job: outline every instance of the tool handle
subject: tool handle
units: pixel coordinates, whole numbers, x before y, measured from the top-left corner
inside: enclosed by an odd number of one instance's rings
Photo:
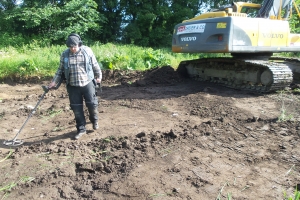
[[[97,83],[97,87],[99,90],[101,94],[102,92],[102,88],[101,83]]]

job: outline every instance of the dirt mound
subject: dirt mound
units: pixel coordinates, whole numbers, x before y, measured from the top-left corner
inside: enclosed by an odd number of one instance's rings
[[[135,71],[113,70],[107,70],[103,71],[104,82],[111,83],[120,83],[123,85],[139,86],[143,86],[157,84],[171,84],[179,82],[183,81],[182,80],[182,79],[178,73],[170,66],[165,66],[163,67],[158,67],[145,71]]]
[[[68,104],[68,97],[64,84],[57,90],[48,93],[18,138],[24,141],[23,145],[12,149],[2,144],[0,158],[2,174],[0,178],[2,199],[161,199],[226,199],[230,196],[234,199],[284,199],[284,193],[292,197],[296,186],[300,184],[299,166],[300,156],[298,145],[300,135],[299,114],[299,96],[287,93],[260,95],[230,89],[203,82],[181,79],[171,67],[167,66],[143,72],[105,71],[102,92],[99,97],[100,105],[99,114],[100,130],[92,131],[92,125],[88,123],[88,133],[78,141],[73,140],[76,131],[74,118]],[[11,85],[5,84],[0,85],[0,121],[2,141],[13,138],[25,121],[43,92],[41,85],[49,82],[45,82],[38,84],[31,83]]]

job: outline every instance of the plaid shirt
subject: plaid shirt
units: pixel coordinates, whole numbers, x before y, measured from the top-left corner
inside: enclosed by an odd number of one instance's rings
[[[52,81],[55,81],[56,84],[60,81],[62,73],[64,70],[64,55],[66,51],[69,51],[69,77],[70,75],[69,84],[72,86],[77,86],[81,87],[86,85],[92,80],[88,80],[88,76],[86,72],[85,57],[82,51],[81,47],[80,47],[78,52],[74,53],[74,55],[71,51],[67,50],[66,50],[61,54],[59,67]],[[102,73],[99,65],[93,52],[89,47],[85,46],[84,45],[84,49],[92,61],[92,67],[94,74],[95,78],[99,78],[102,79]]]

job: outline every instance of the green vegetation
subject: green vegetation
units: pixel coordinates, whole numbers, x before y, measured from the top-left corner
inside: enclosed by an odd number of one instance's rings
[[[290,121],[294,120],[294,116],[290,113],[289,114],[285,105],[285,100],[287,99],[291,99],[291,97],[287,96],[283,96],[285,95],[285,91],[280,90],[282,91],[277,91],[277,93],[279,93],[278,97],[279,99],[277,100],[281,101],[281,105],[280,114],[277,121],[280,122]]]
[[[5,116],[5,112],[3,111],[1,112],[0,113],[0,119],[1,119]],[[1,98],[0,100],[0,104],[2,102]]]
[[[284,192],[283,196],[284,194],[284,200],[300,200],[300,191],[299,191],[296,189],[293,196],[295,197],[288,196],[290,197],[287,196],[286,192]]]
[[[104,1],[86,0],[67,0],[63,1],[55,0],[51,1],[39,0],[23,0],[21,1],[0,1],[0,22],[1,26],[0,33],[0,46],[27,44],[33,39],[38,40],[42,39],[51,44],[61,44],[71,32],[79,33],[85,40],[94,41],[99,41],[102,43],[112,43],[119,42],[123,44],[132,44],[141,46],[156,47],[168,47],[172,39],[172,35],[175,25],[185,20],[228,4],[228,1],[216,0],[212,1],[206,0],[202,1],[194,0],[168,1],[169,0],[153,1],[155,0],[144,1],[108,0]],[[292,33],[299,33],[299,18],[296,10],[293,6],[291,15],[288,19]],[[8,36],[12,36],[12,38],[1,40],[1,35]],[[255,0],[251,2],[261,4],[264,0]],[[299,5],[300,0],[295,0],[296,5]],[[279,12],[283,18],[285,11]],[[23,37],[26,40],[18,40]]]
[[[2,199],[6,198],[8,194],[9,194],[11,190],[19,184],[23,184],[28,183],[34,180],[35,178],[27,176],[23,176],[16,182],[12,182],[6,185],[2,186],[1,185],[0,192],[2,191],[6,192],[5,193]]]
[[[176,69],[182,60],[189,60],[198,58],[217,57],[227,57],[231,54],[218,54],[214,53],[208,54],[197,53],[193,54],[187,53],[173,53],[170,48],[166,48],[154,49],[150,47],[142,47],[131,45],[111,44],[113,43],[101,44],[96,42],[90,46],[94,52],[98,62],[102,64],[103,70],[109,69],[110,70],[145,70],[168,65]],[[46,42],[42,41],[32,41],[32,43],[30,44],[13,47],[11,46],[0,48],[0,54],[1,58],[0,63],[0,81],[7,78],[15,80],[35,78],[40,79],[48,79],[52,77],[56,71],[59,63],[61,53],[67,48],[65,45],[46,45]],[[281,54],[285,56],[289,57],[294,55]]]
[[[17,47],[9,47],[0,49],[0,53],[2,58],[0,61],[0,79],[8,78],[15,79],[26,79],[34,77],[41,79],[48,78],[53,76],[58,66],[61,53],[66,49],[66,45],[59,45],[47,47],[41,47],[41,44],[33,44]],[[117,70],[115,69],[130,70],[145,70],[159,66],[169,65],[176,68],[182,60],[199,58],[199,54],[178,54],[172,53],[170,49],[156,49],[140,47],[132,45],[117,45],[109,43],[107,44],[101,44],[97,43],[90,46],[94,52],[98,62],[102,64],[104,69]]]
[[[2,162],[8,159],[13,153],[12,148],[8,154],[4,159],[0,160],[0,162]]]
[[[47,121],[48,120],[57,116],[64,111],[61,109],[55,110],[57,109],[52,109],[54,110],[50,110],[45,113],[46,116],[42,116],[43,119]],[[62,127],[54,127],[56,128],[52,131],[57,131],[62,129]]]

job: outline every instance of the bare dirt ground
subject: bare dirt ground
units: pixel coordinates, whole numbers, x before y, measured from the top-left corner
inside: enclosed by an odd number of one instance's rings
[[[69,106],[67,93],[64,84],[58,90],[49,91],[18,137],[25,142],[22,146],[12,148],[2,145],[3,141],[13,139],[27,118],[43,93],[42,86],[48,84],[50,80],[36,83],[20,83],[8,82],[0,85],[0,164],[1,168],[0,185],[1,199],[93,199],[98,200],[131,199],[135,200],[146,199],[162,199],[166,200],[181,199],[191,200],[230,199],[240,200],[245,199],[284,199],[293,195],[296,186],[300,184],[300,153],[299,96],[288,92],[267,94],[256,94],[231,89],[209,83],[183,79],[170,67],[162,67],[142,73],[133,72],[105,71],[102,90],[99,96],[100,129],[93,132],[91,123],[87,123],[88,133],[79,140],[72,140],[76,132],[74,118]],[[279,117],[284,117],[294,119],[279,121]]]

